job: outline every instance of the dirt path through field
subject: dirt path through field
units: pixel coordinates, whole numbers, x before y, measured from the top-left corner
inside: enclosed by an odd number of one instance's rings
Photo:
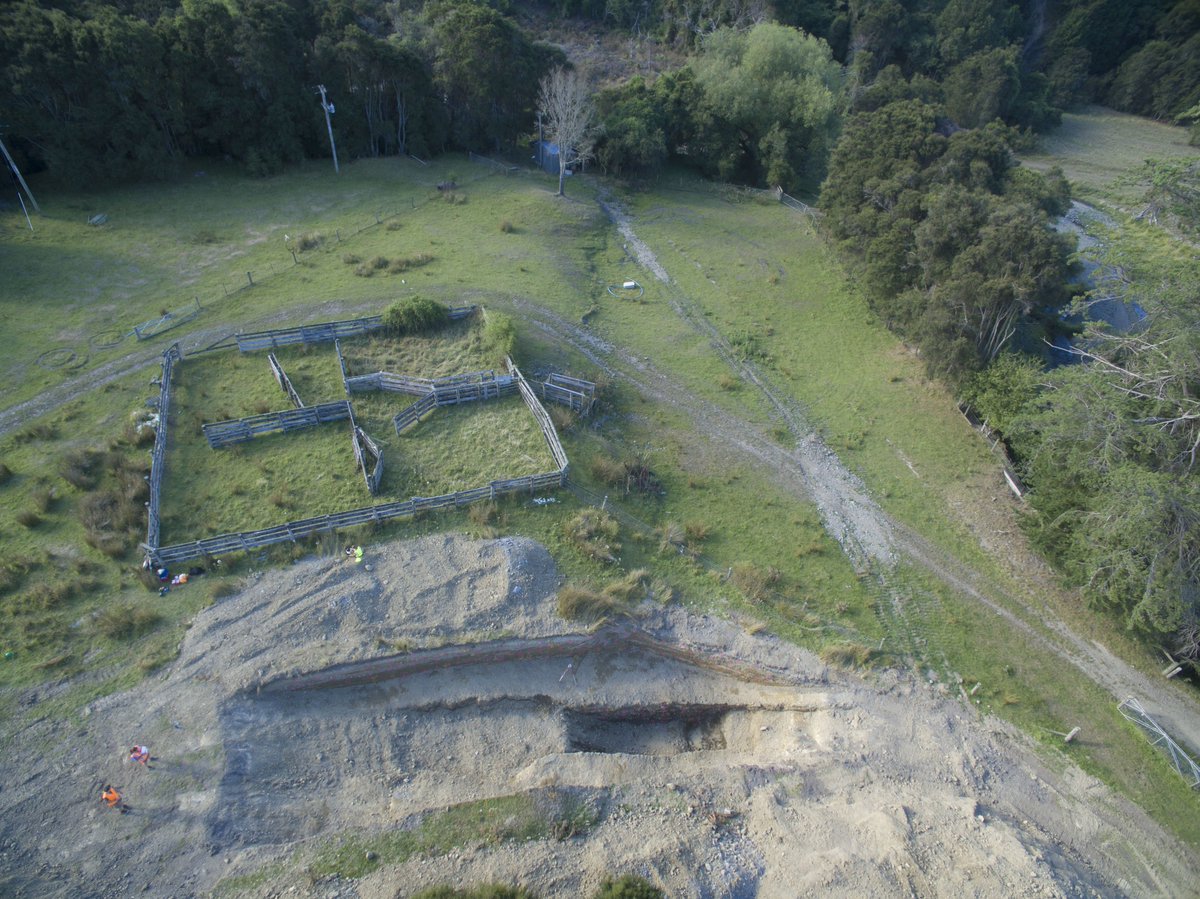
[[[808,423],[794,401],[772,387],[767,376],[753,364],[737,359],[724,337],[674,283],[649,246],[637,236],[629,215],[610,198],[600,197],[599,204],[618,229],[632,255],[664,284],[673,309],[689,326],[705,337],[742,381],[762,393],[795,438],[796,446],[792,452],[778,446],[770,437],[691,394],[645,361],[588,336],[585,330],[526,302],[521,310],[537,320],[539,328],[571,343],[609,374],[628,377],[638,389],[659,401],[684,409],[697,423],[697,430],[760,460],[776,472],[777,478],[816,503],[826,527],[855,563],[871,562],[885,587],[889,587],[887,569],[899,556],[916,563],[986,607],[1108,690],[1117,702],[1135,696],[1153,717],[1194,753],[1200,754],[1200,702],[1176,685],[1151,680],[1100,645],[1077,636],[1068,625],[1041,604],[1007,593],[998,596],[996,588],[971,568],[886,515]],[[1025,578],[1049,578],[1049,571],[1024,571]],[[894,607],[903,611],[903,597],[897,597]]]

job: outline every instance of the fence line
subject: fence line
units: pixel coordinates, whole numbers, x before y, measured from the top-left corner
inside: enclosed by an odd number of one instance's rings
[[[515,174],[520,171],[520,167],[516,165],[508,164],[468,151],[468,157],[471,162],[484,165],[490,168],[494,171],[507,175]]]
[[[147,544],[154,547],[158,544],[160,533],[160,497],[168,435],[168,419],[170,412],[171,386],[174,364],[182,360],[178,342],[171,345],[162,355],[162,372],[160,378],[160,391],[158,401],[158,421],[156,426],[155,443],[152,453],[151,470],[149,478],[149,495],[147,526]]]
[[[384,470],[384,459],[382,450],[376,441],[375,441],[360,428],[356,427],[356,435],[363,445],[364,450],[375,457],[375,461],[372,471],[367,477],[367,485],[370,493],[374,496],[378,493]],[[363,464],[366,475],[365,454],[364,456]]]
[[[200,354],[234,348],[236,345],[236,334],[229,334],[204,347],[190,347],[187,353],[188,357]]]
[[[202,430],[211,448],[218,448],[235,443],[248,441],[259,435],[280,432],[285,432],[314,427],[321,424],[351,418],[352,413],[348,401],[343,400],[303,408],[270,412],[245,418],[203,425]]]
[[[780,190],[778,194],[780,202],[785,205],[802,212],[809,216],[815,226],[819,215],[819,210],[787,194]]]
[[[326,322],[287,328],[235,334],[239,350],[245,352],[290,345],[329,342],[344,338],[358,336],[383,328],[382,314],[355,319]],[[458,320],[471,316],[478,307],[471,305],[463,307],[450,307],[447,311],[447,319]]]
[[[1019,499],[1024,500],[1027,489],[1012,465],[1012,461],[1000,436],[983,420],[978,416],[970,406],[961,403],[957,406],[967,422],[983,436],[993,454],[1001,464],[1002,473],[1010,489]]]
[[[278,361],[274,353],[268,353],[268,361],[277,382],[293,402],[297,408],[305,408],[305,404],[300,399],[291,382]]]
[[[1186,780],[1193,789],[1200,787],[1200,767],[1152,717],[1146,712],[1137,699],[1130,697],[1118,705],[1118,711],[1128,720],[1141,730],[1152,745],[1158,745],[1164,748],[1177,772]]]
[[[531,412],[541,428],[551,452],[565,479],[569,464],[553,423],[511,358],[506,358],[507,366],[515,379],[522,396]]]
[[[376,315],[357,319],[336,321],[283,329],[277,329],[236,335],[237,344],[240,351],[244,352],[282,346],[335,341],[340,338],[362,335],[382,327],[382,315]]]
[[[347,402],[346,404],[350,412],[350,420],[352,444],[355,457],[363,474],[369,494],[373,496],[377,494],[383,471],[383,454],[378,444],[374,441],[358,426],[354,416],[352,406]],[[375,459],[372,472],[368,473],[366,457],[368,453],[374,455]]]
[[[202,311],[198,296],[194,298],[194,305],[175,312],[165,311],[158,319],[145,322],[133,327],[133,332],[137,340],[146,340],[157,336],[172,328],[190,321],[197,317]]]
[[[556,471],[508,480],[490,482],[487,486],[434,497],[414,497],[404,501],[377,505],[295,521],[266,529],[222,535],[165,547],[144,546],[148,556],[157,565],[167,565],[191,559],[259,548],[280,543],[297,541],[317,533],[330,532],[343,528],[407,517],[421,512],[459,507],[483,500],[526,492],[532,493],[561,487],[565,482],[565,472]]]
[[[582,414],[586,415],[590,413],[595,403],[595,384],[584,380],[552,373],[542,382],[538,382],[542,397],[565,405]]]
[[[436,406],[493,398],[519,392],[543,433],[557,467],[555,471],[512,479],[492,481],[486,486],[433,497],[421,497],[304,519],[265,529],[217,536],[166,547],[158,546],[157,486],[152,483],[151,525],[144,548],[148,560],[161,565],[203,556],[250,550],[282,542],[293,542],[313,534],[447,508],[455,508],[482,500],[517,493],[560,488],[567,485],[568,460],[549,415],[511,358],[506,359],[509,375],[498,375],[492,370],[429,379],[407,378],[384,372],[349,379],[340,347],[340,338],[333,338],[348,397],[352,389],[386,389],[385,383],[398,392],[421,391],[419,399],[393,419],[398,433]],[[383,454],[379,444],[357,426],[349,400],[283,411],[202,426],[212,448],[250,439],[257,434],[295,430],[330,421],[350,420],[355,455],[372,496],[378,491],[383,472]],[[544,395],[577,408],[591,408],[596,385],[579,379],[552,375],[541,386]],[[171,365],[181,357],[176,343],[164,356],[165,390],[169,390]],[[160,419],[161,438],[155,443],[160,462],[154,467],[161,482],[161,458],[166,436],[165,417]],[[281,384],[287,378],[273,353],[267,356]],[[469,306],[457,317],[464,317],[475,309]],[[376,458],[369,474],[368,454]],[[169,401],[168,394],[159,404],[165,407]],[[257,336],[274,336],[268,331]]]
[[[392,420],[398,436],[406,429],[414,424],[423,416],[437,406],[436,394],[428,393],[409,406],[399,412]]]
[[[430,379],[398,375],[381,371],[370,374],[343,378],[348,392],[363,392],[377,390],[423,396],[432,390],[432,383]]]

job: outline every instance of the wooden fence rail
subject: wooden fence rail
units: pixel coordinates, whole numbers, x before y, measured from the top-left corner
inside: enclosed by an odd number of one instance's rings
[[[320,424],[348,419],[352,416],[349,402],[345,400],[301,408],[267,413],[240,419],[203,425],[202,430],[212,449],[250,440],[259,435],[280,432],[287,432],[314,427]]]
[[[543,399],[567,406],[583,415],[589,415],[596,405],[596,384],[593,382],[556,373],[549,373],[543,382],[532,382],[531,386]]]
[[[541,428],[556,464],[565,475],[569,465],[566,455],[553,424],[548,415],[511,358],[506,358],[507,365],[528,407]]]
[[[177,342],[171,345],[162,355],[162,368],[158,406],[158,422],[156,426],[155,444],[152,452],[151,469],[149,480],[149,494],[147,528],[147,544],[154,547],[158,544],[160,532],[160,500],[168,433],[168,422],[170,411],[171,389],[173,371],[176,363],[183,360]]]
[[[369,316],[357,319],[335,321],[302,326],[241,334],[236,335],[238,349],[244,352],[297,344],[329,342],[343,338],[363,335],[383,327],[382,316]],[[446,315],[451,321],[468,317],[476,311],[476,306],[451,307]]]
[[[226,534],[166,547],[142,546],[155,565],[168,565],[205,556],[216,556],[235,551],[248,551],[283,542],[294,542],[317,533],[333,532],[338,529],[409,516],[421,512],[460,506],[486,499],[527,492],[531,493],[562,487],[566,481],[566,472],[558,471],[509,480],[492,482],[485,487],[434,497],[414,497],[406,501],[383,504],[304,519],[265,529],[233,534]]]
[[[409,406],[399,412],[393,419],[393,423],[398,435],[414,424],[423,416],[437,406],[436,396],[432,393],[428,393]]]
[[[352,429],[355,457],[363,473],[367,488],[371,495],[377,495],[383,472],[383,453],[378,444],[358,426],[354,425]],[[375,462],[370,466],[372,470],[368,471],[368,457],[373,457]]]
[[[268,361],[277,382],[284,391],[289,397],[297,408],[305,408],[305,404],[301,401],[290,380],[283,369],[273,352],[268,354]]]

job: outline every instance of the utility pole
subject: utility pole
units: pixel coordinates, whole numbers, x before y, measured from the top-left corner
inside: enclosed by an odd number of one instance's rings
[[[6,159],[11,170],[15,175],[31,202],[36,211],[40,212],[40,208],[34,197],[30,191],[25,181],[2,140],[0,140],[0,149]]]
[[[332,151],[335,173],[340,173],[334,137],[331,124],[330,115],[335,111],[332,103],[327,102],[326,97],[326,89],[323,84],[318,86],[317,90],[320,94],[321,98],[321,103],[325,116]]]

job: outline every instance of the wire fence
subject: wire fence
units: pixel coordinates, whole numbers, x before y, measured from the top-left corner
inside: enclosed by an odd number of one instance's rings
[[[1189,784],[1192,789],[1200,788],[1200,766],[1176,742],[1145,710],[1137,699],[1129,698],[1118,705],[1118,711],[1128,720],[1141,730],[1152,745],[1159,746],[1165,750],[1174,768]]]

